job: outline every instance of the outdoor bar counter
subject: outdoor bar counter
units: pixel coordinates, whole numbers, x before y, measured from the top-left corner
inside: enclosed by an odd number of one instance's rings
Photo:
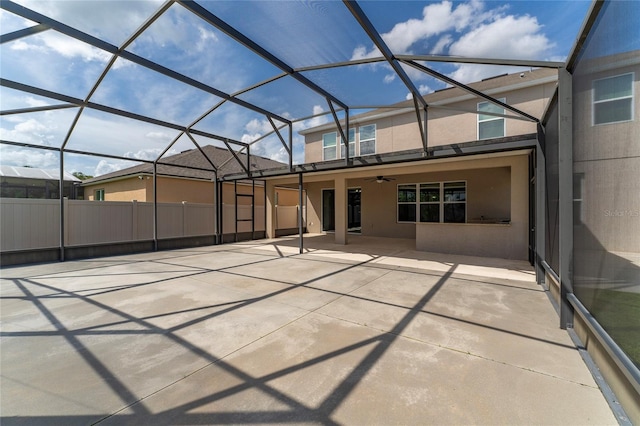
[[[471,221],[467,223],[416,223],[416,250],[423,251],[464,255],[526,260],[528,247],[528,234],[525,224],[515,224],[508,221]]]

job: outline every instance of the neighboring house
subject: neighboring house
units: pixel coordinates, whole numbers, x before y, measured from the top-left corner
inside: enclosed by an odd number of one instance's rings
[[[335,163],[336,168],[345,164],[345,151],[334,122],[305,130],[305,170],[316,168],[317,172],[303,175],[307,193],[307,229],[311,232],[335,232],[337,243],[346,243],[349,231],[371,236],[416,239],[416,248],[428,251],[531,260],[533,242],[530,197],[534,170],[531,166],[536,139],[537,126],[535,122],[501,117],[512,113],[458,88],[450,88],[423,96],[428,105],[428,150],[424,148],[413,100],[350,117],[349,148],[353,166],[333,171],[319,168]],[[557,70],[538,69],[489,79],[468,85],[534,117],[541,118],[557,86]],[[275,178],[267,181],[268,188],[289,184],[295,184],[293,178]],[[430,158],[448,151],[452,152],[439,158]],[[267,220],[267,235],[271,236],[270,224]],[[371,167],[359,168],[360,163]]]
[[[640,91],[640,50],[584,60],[581,67],[574,77],[574,143],[573,150],[574,172],[574,215],[577,234],[583,245],[592,249],[594,244],[608,252],[639,253],[638,236],[640,232],[640,204],[637,196],[640,192],[640,171],[637,166],[640,155],[640,109],[638,99]],[[589,236],[583,235],[583,230],[588,230]]]
[[[175,202],[184,202],[210,204],[214,203],[214,174],[212,166],[199,149],[195,148],[162,159],[157,166],[157,201],[170,203]],[[83,186],[85,190],[86,199],[100,201],[131,201],[150,202],[154,201],[153,176],[153,165],[149,163],[142,164],[117,171],[84,181]],[[243,171],[242,167],[228,150],[210,145],[206,145],[201,148],[218,170],[218,178]],[[266,169],[284,167],[282,163],[258,156],[250,156],[252,170]],[[239,159],[246,165],[247,159],[245,154],[238,154]]]
[[[41,169],[37,168],[0,165],[0,198],[20,198],[43,199],[58,199],[60,196],[59,188],[60,184],[60,175],[58,169]],[[72,175],[64,172],[63,196],[72,199],[82,198],[82,189],[79,185],[81,180]]]
[[[195,148],[162,159],[157,166],[157,203],[188,203],[213,205],[215,201],[215,192],[214,175],[211,165],[199,149]],[[253,185],[250,181],[224,182],[221,198],[224,234],[233,234],[237,232],[248,232],[253,228],[259,231],[264,231],[265,214],[264,209],[264,184],[258,180]],[[86,199],[96,201],[127,201],[154,202],[153,165],[148,163],[138,165],[84,181],[83,185]],[[296,214],[291,214],[290,209],[297,210],[298,198],[296,191],[285,188],[277,188],[280,195],[280,219],[278,224],[279,236],[297,231]],[[225,175],[243,173],[243,168],[230,152],[225,148],[206,145],[201,148],[218,170],[217,178],[222,179]],[[260,156],[250,155],[250,166],[253,171],[276,169],[289,166]],[[246,154],[237,153],[238,159],[247,165]],[[236,213],[235,204],[240,207],[238,214],[238,223],[234,220]],[[251,204],[254,208],[253,220],[251,225]]]
[[[591,310],[597,312],[600,307],[595,304],[601,295],[594,288],[596,283],[603,283],[606,288],[638,293],[640,280],[640,197],[640,166],[640,104],[637,97],[640,92],[640,50],[618,54],[584,58],[573,78],[573,138],[574,260],[573,267],[575,292]],[[635,350],[636,361],[640,355],[640,351]]]

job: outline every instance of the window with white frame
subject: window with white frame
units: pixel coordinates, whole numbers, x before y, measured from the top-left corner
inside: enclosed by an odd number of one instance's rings
[[[359,131],[359,140],[360,154],[361,156],[375,154],[376,152],[376,124],[370,124],[368,125],[360,126]]]
[[[98,189],[94,191],[94,200],[99,201],[104,201],[105,199],[105,190],[103,189]]]
[[[505,128],[505,124],[506,120],[502,117],[497,117],[492,115],[479,113],[478,116],[478,140],[502,137],[504,137],[506,133]],[[503,114],[505,113],[504,109],[490,102],[480,102],[478,105],[478,111],[496,114]],[[507,100],[505,98],[497,99],[503,103]]]
[[[355,128],[350,128],[349,131],[349,157],[351,158],[355,157],[356,146],[355,139]],[[340,143],[341,149],[341,158],[345,158],[345,148],[344,144]]]
[[[419,222],[440,222],[440,203],[441,199],[440,194],[440,183],[427,183],[423,184],[420,184],[419,211]]]
[[[466,223],[466,182],[445,182],[443,185],[443,218],[445,223]]]
[[[416,184],[400,184],[397,188],[398,216],[398,222],[416,222]]]
[[[629,73],[601,79],[593,81],[593,124],[595,125],[629,121],[633,120],[633,73]]]
[[[323,139],[323,160],[333,160],[337,158],[337,134],[338,133],[334,132],[323,134],[322,141]]]
[[[466,182],[462,181],[454,182],[439,182],[415,184],[399,184],[397,188],[397,222],[406,222],[461,223],[466,223]]]

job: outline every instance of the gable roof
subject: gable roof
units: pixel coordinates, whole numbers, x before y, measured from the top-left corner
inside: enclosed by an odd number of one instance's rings
[[[165,176],[206,180],[211,180],[214,176],[211,165],[198,149],[194,148],[169,157],[163,158],[158,162],[157,170],[158,176]],[[243,169],[238,162],[227,149],[210,145],[206,145],[201,148],[218,170],[218,177],[220,178],[226,175],[244,173]],[[120,179],[142,174],[153,175],[153,163],[144,163],[83,181],[83,185],[87,185],[108,180]],[[251,171],[288,167],[286,164],[260,156],[250,155]],[[247,158],[246,154],[235,152],[242,162],[246,165]]]

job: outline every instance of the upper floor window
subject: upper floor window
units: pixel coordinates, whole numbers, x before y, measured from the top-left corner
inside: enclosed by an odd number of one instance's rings
[[[505,118],[486,114],[478,114],[478,140],[502,137],[505,136]],[[497,114],[504,114],[504,109],[490,102],[480,102],[478,105],[478,112],[485,112]],[[504,103],[506,98],[497,99]]]
[[[323,160],[333,160],[337,158],[337,135],[336,131],[331,133],[323,134]]]
[[[633,120],[633,73],[625,74],[593,81],[593,121],[594,125],[629,121]]]
[[[349,157],[351,158],[355,157],[356,146],[355,139],[355,128],[350,128],[349,131]],[[345,148],[344,144],[341,143],[341,158],[345,158]]]
[[[103,189],[98,189],[94,191],[94,200],[97,201],[104,201],[105,199],[105,190]]]
[[[360,154],[361,156],[365,155],[376,154],[376,124],[370,124],[368,125],[360,126],[359,130]]]

